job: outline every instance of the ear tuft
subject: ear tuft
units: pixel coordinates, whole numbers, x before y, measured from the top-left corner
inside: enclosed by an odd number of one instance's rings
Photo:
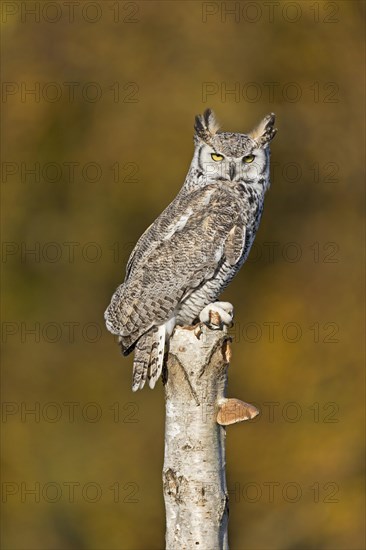
[[[269,143],[273,139],[277,132],[277,128],[274,128],[275,118],[275,114],[271,113],[264,118],[255,129],[252,130],[248,135],[254,140],[258,143],[258,145],[262,147]]]
[[[205,141],[208,141],[219,131],[220,127],[217,121],[216,117],[214,113],[211,109],[207,109],[202,115],[197,115],[195,118],[195,123],[194,127],[196,135]]]

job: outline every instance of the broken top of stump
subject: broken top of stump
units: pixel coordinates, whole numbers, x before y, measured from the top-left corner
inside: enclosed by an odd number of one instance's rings
[[[196,406],[209,401],[216,411],[216,420],[219,425],[226,426],[255,418],[260,413],[256,407],[239,399],[226,397],[227,371],[232,355],[231,338],[228,334],[226,325],[219,329],[213,329],[201,323],[194,327],[176,327],[170,343],[168,366],[164,376],[167,391],[180,395],[187,404],[192,400]],[[215,384],[221,379],[221,383]]]

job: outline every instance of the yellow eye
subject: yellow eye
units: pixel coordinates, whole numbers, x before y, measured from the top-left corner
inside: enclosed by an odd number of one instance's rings
[[[213,153],[212,152],[211,157],[214,161],[218,162],[222,161],[224,157],[222,157],[224,156],[219,154]]]
[[[251,163],[253,162],[255,157],[253,156],[255,155],[248,155],[244,157],[243,158],[244,163]]]

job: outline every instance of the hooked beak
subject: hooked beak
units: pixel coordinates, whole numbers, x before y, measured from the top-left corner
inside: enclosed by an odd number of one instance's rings
[[[231,162],[229,168],[229,172],[230,180],[233,181],[235,177],[236,173],[236,166],[234,162]]]

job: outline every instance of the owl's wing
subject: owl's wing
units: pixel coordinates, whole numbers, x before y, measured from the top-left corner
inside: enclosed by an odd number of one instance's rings
[[[131,254],[127,263],[126,270],[126,275],[125,279],[128,279],[132,269],[132,267],[137,259],[143,254],[148,245],[150,241],[149,236],[150,238],[150,231],[153,225],[154,224],[150,224],[150,225],[144,232],[139,239]]]
[[[117,290],[106,313],[107,327],[115,334],[119,334],[124,348],[129,348],[150,328],[168,321],[173,315],[182,298],[214,276],[226,257],[233,266],[239,259],[245,243],[245,226],[239,206],[226,186],[210,185],[203,189],[184,195],[179,195],[150,227],[140,239],[134,250],[128,263],[126,280]]]

